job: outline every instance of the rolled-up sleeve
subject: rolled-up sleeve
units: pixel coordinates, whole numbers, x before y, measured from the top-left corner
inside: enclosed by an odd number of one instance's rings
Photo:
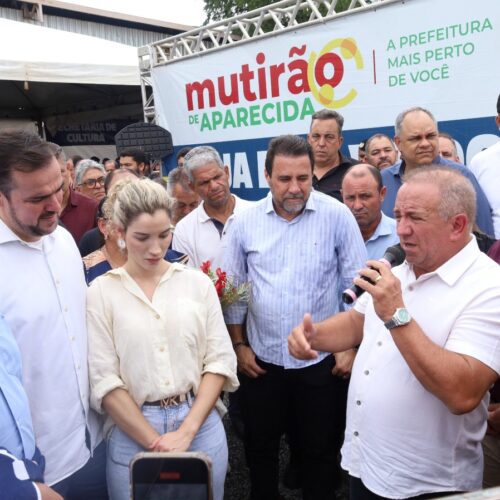
[[[227,329],[225,325],[220,303],[214,287],[210,281],[206,294],[207,313],[206,336],[206,350],[203,362],[202,374],[209,372],[227,377],[222,390],[232,392],[238,388],[239,384],[236,372],[237,363],[236,358]]]
[[[117,388],[127,388],[120,376],[120,369],[113,338],[111,311],[106,307],[100,281],[96,279],[89,288],[87,294],[87,322],[89,350],[89,372],[91,391],[90,401],[92,408],[103,414],[102,400],[108,393]]]

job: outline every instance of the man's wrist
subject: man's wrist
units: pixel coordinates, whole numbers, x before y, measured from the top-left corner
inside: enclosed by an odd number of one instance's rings
[[[243,346],[249,346],[249,343],[246,341],[237,341],[232,344],[234,351],[235,351],[239,350],[237,349]]]

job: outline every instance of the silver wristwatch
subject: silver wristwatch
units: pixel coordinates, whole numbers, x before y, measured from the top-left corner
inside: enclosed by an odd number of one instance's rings
[[[396,327],[407,325],[412,319],[409,313],[406,308],[398,308],[390,320],[384,323],[385,327],[389,330]]]

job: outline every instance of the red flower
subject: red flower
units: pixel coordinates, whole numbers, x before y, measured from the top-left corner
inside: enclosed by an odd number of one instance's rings
[[[222,307],[224,309],[238,300],[243,300],[248,301],[248,292],[249,288],[248,284],[244,284],[237,286],[235,286],[231,277],[228,278],[226,273],[219,268],[216,269],[215,273],[210,269],[211,261],[206,261],[199,267],[211,280],[214,286]]]
[[[219,280],[214,284],[216,290],[219,297],[220,299],[223,295],[223,292],[225,287],[225,283],[223,281]]]
[[[222,281],[225,285],[226,279],[226,272],[224,272],[219,268],[216,269],[216,274],[218,278],[218,280]]]

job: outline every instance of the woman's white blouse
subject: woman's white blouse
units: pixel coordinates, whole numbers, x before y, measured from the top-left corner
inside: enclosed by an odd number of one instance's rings
[[[236,371],[236,359],[215,289],[210,279],[200,271],[187,268],[179,264],[171,264],[158,284],[151,303],[137,284],[123,268],[112,270],[94,280],[88,290],[87,301],[87,320],[89,343],[89,368],[91,387],[91,407],[102,413],[102,398],[116,388],[126,389],[134,401],[140,406],[146,401],[153,401],[188,392],[191,388],[196,395],[203,374],[208,372],[226,376],[224,391],[234,391],[238,386]]]

